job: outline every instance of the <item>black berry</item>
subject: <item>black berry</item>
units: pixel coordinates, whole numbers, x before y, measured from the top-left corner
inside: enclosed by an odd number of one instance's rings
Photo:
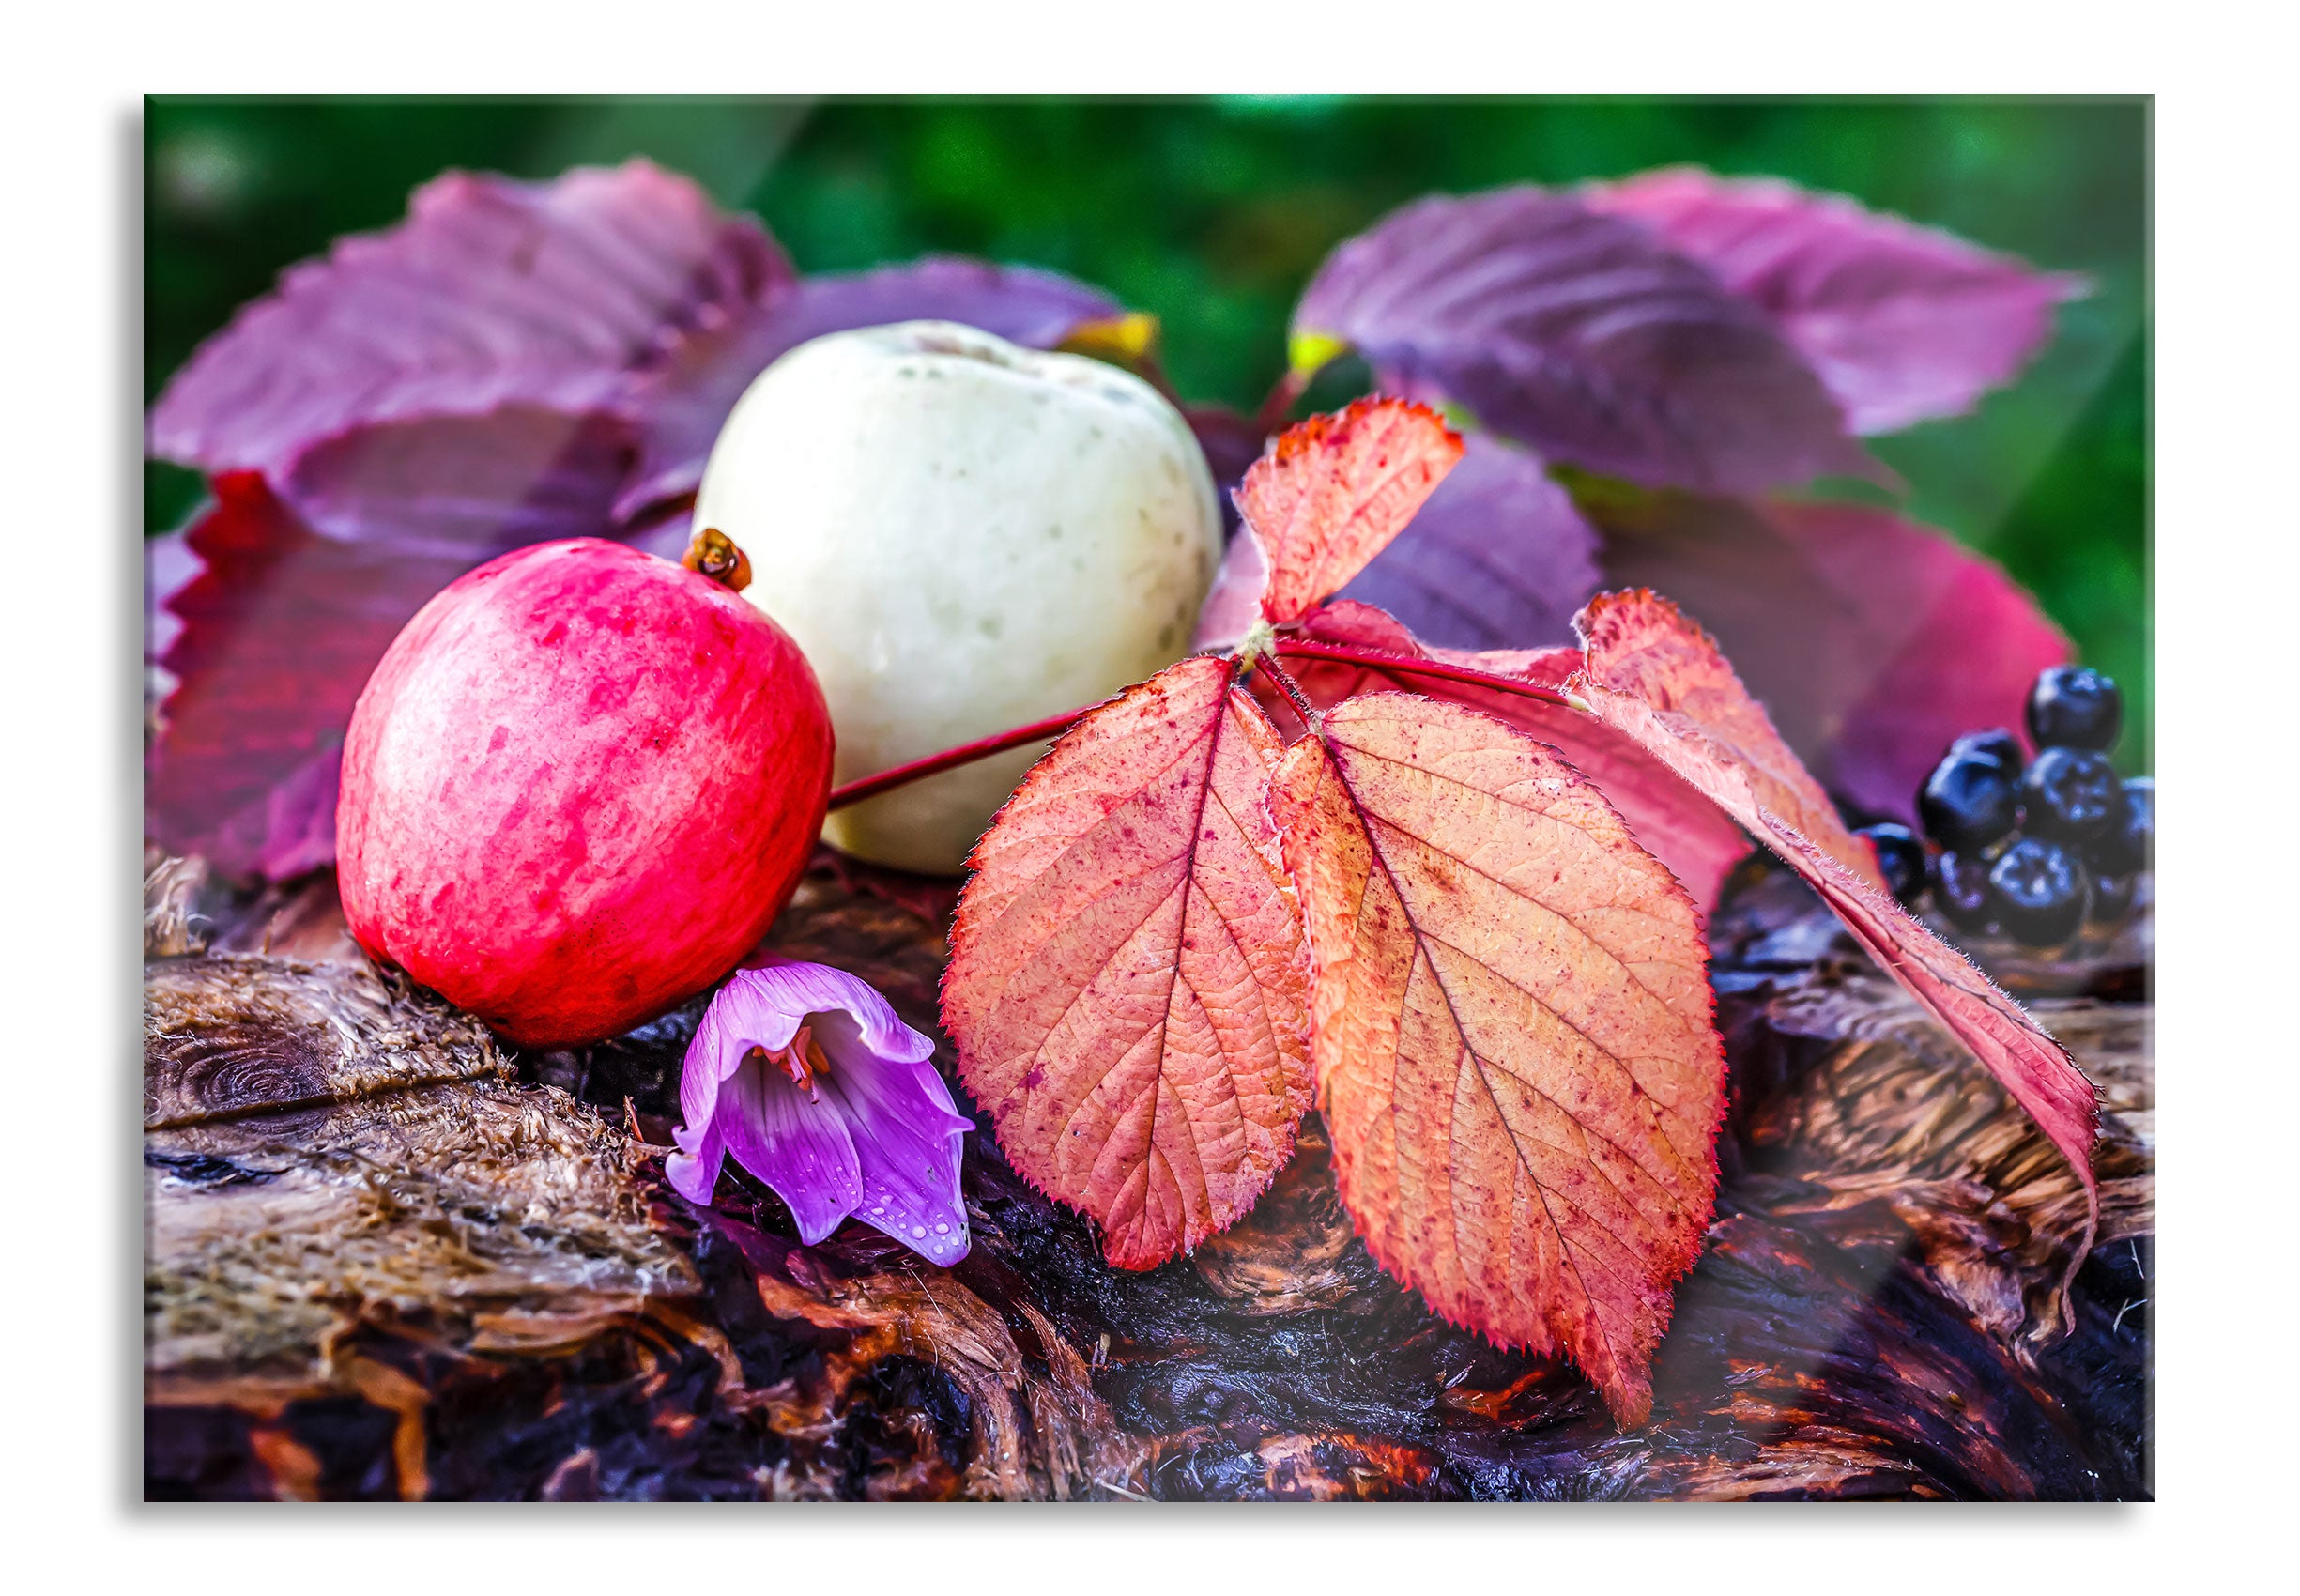
[[[1932,861],[1933,898],[1944,915],[1959,928],[1976,932],[1989,929],[1993,908],[1988,864],[1975,855],[1950,850],[1935,855]]]
[[[1927,860],[1924,845],[1908,827],[1889,822],[1864,827],[1856,834],[1871,842],[1887,885],[1896,899],[1906,903],[1912,901],[1924,888]]]
[[[2017,737],[2009,729],[1997,728],[1963,733],[1950,744],[1950,754],[1965,751],[1980,753],[1996,759],[2008,771],[2016,775],[2021,772],[2026,759],[2024,748]]]
[[[2123,784],[2120,809],[2111,824],[2086,845],[2085,859],[2098,873],[2125,874],[2153,867],[2154,823],[2154,790],[2153,777],[2133,777]]]
[[[2106,926],[2122,920],[2130,909],[2135,896],[2136,877],[2129,873],[2119,875],[2094,871],[2092,876],[2092,887],[2090,918]]]
[[[2021,942],[2041,947],[2058,944],[2073,935],[2086,916],[2089,882],[2081,865],[2068,850],[2052,841],[2028,836],[2007,849],[1989,869],[1988,878],[1998,917],[2004,930]]]
[[[1954,745],[1928,776],[1918,796],[1918,811],[1925,833],[1943,847],[1976,851],[2013,830],[2020,821],[2017,767],[2010,767],[1991,754]]]
[[[2087,842],[2105,835],[2126,810],[2126,798],[2106,754],[2062,746],[2050,746],[2042,750],[2022,777],[2022,800],[2028,833],[2069,843]]]
[[[2087,667],[2059,666],[2042,671],[2032,688],[2026,714],[2032,739],[2038,746],[2105,750],[2114,743],[2121,726],[2121,695],[2112,680]]]

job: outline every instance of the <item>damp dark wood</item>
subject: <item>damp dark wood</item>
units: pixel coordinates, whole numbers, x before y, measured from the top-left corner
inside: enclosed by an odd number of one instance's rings
[[[1029,1190],[981,1131],[969,1139],[964,1177],[975,1246],[956,1270],[938,1269],[855,1223],[808,1249],[763,1188],[725,1186],[712,1210],[684,1204],[658,1177],[695,1007],[582,1052],[514,1057],[444,1004],[369,966],[346,937],[328,878],[237,900],[179,861],[157,867],[147,902],[146,1489],[150,1497],[729,1498],[2139,1498],[2152,1493],[2153,1065],[2145,934],[2003,970],[2104,1092],[2103,1227],[2061,1301],[2083,1210],[2075,1177],[1962,1051],[1875,971],[1791,878],[1746,869],[1711,931],[1735,1083],[1717,1214],[1659,1358],[1653,1422],[1623,1435],[1572,1368],[1502,1352],[1434,1318],[1371,1263],[1336,1202],[1320,1127],[1248,1221],[1156,1271],[1106,1268],[1088,1224]],[[856,969],[931,1031],[946,902],[930,884],[889,882],[821,862],[774,934],[783,950]]]

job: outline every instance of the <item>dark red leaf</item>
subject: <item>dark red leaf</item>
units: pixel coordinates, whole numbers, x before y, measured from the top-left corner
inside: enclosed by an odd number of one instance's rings
[[[2021,727],[2021,706],[2037,671],[2071,657],[2067,638],[1997,565],[1938,531],[1887,512],[1842,504],[1752,503],[1669,494],[1592,496],[1586,506],[1606,536],[1600,558],[1608,586],[1645,587],[1664,593],[1712,634],[1784,738],[1823,783],[1869,813],[1910,821],[1919,784],[1955,735],[1989,726]]]
[[[1572,615],[1599,587],[1595,531],[1534,455],[1485,435],[1470,435],[1462,459],[1409,523],[1342,591],[1342,596],[1384,608],[1427,644],[1477,650],[1521,649],[1571,643]]]
[[[931,257],[857,273],[805,278],[795,290],[699,336],[682,341],[663,364],[633,386],[626,407],[643,425],[643,454],[635,480],[617,506],[619,515],[696,489],[712,446],[731,407],[759,372],[789,348],[827,332],[915,319],[955,320],[1027,346],[1052,349],[1082,326],[1121,316],[1124,307],[1096,289],[1052,272],[953,257]]]
[[[1359,349],[1394,391],[1464,403],[1485,424],[1557,460],[1641,482],[1739,490],[1805,482],[1819,474],[1872,469],[1820,381],[1760,311],[1634,223],[1595,213],[1572,197],[1524,185],[1465,196],[1432,196],[1406,206],[1337,249],[1320,269],[1292,319],[1297,358],[1315,361],[1346,345]]]
[[[546,184],[452,173],[416,191],[406,222],[384,233],[341,239],[327,257],[290,269],[273,294],[248,306],[177,373],[152,411],[148,437],[153,454],[207,470],[263,469],[277,483],[306,447],[365,424],[486,413],[510,404],[575,413],[616,407],[633,371],[682,338],[726,327],[790,290],[794,277],[782,253],[752,220],[724,216],[692,182],[638,161],[612,170],[578,169]]]
[[[1986,390],[2010,380],[2050,336],[2055,306],[2088,291],[2079,276],[2041,273],[2016,258],[1986,251],[1949,234],[1866,209],[1846,196],[1806,191],[1774,178],[1725,178],[1696,168],[1679,166],[1584,189],[1581,196],[1595,208],[1638,221],[1672,248],[1710,268],[1729,288],[1761,307],[1797,346],[1842,406],[1854,431],[1865,434],[1889,433],[1917,422],[1964,413]]]
[[[255,472],[216,478],[214,504],[192,527],[185,541],[202,567],[163,601],[180,626],[161,659],[177,683],[162,705],[161,731],[149,754],[146,792],[146,833],[170,852],[205,854],[225,874],[284,879],[332,859],[336,769],[350,712],[375,664],[415,610],[472,560],[320,537],[272,494]]]

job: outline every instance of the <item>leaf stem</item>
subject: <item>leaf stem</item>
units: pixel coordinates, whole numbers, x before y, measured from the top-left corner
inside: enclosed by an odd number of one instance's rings
[[[1564,692],[1520,679],[1426,657],[1406,656],[1281,636],[1273,646],[1275,652],[1293,657],[1359,665],[1407,675],[1418,675],[1477,685],[1566,707],[1576,707]]]
[[[833,810],[870,798],[898,786],[1059,734],[1097,706],[1089,705],[1045,718],[915,760],[834,789],[828,798],[827,808]]]
[[[1301,722],[1306,732],[1315,732],[1319,723],[1318,714],[1297,682],[1279,662],[1274,652],[1265,647],[1257,656],[1256,664],[1282,692]]]

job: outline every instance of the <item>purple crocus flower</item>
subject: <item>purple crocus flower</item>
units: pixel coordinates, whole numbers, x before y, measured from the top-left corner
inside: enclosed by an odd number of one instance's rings
[[[774,1190],[792,1211],[805,1243],[815,1245],[852,1214],[940,1265],[955,1265],[969,1250],[966,1212],[958,1189],[960,1146],[973,1122],[957,1113],[947,1086],[930,1062],[932,1040],[904,1024],[879,991],[851,974],[824,965],[773,959],[737,971],[713,998],[685,1056],[681,1092],[683,1119],[665,1171],[674,1189],[697,1204],[708,1204],[727,1155]]]

